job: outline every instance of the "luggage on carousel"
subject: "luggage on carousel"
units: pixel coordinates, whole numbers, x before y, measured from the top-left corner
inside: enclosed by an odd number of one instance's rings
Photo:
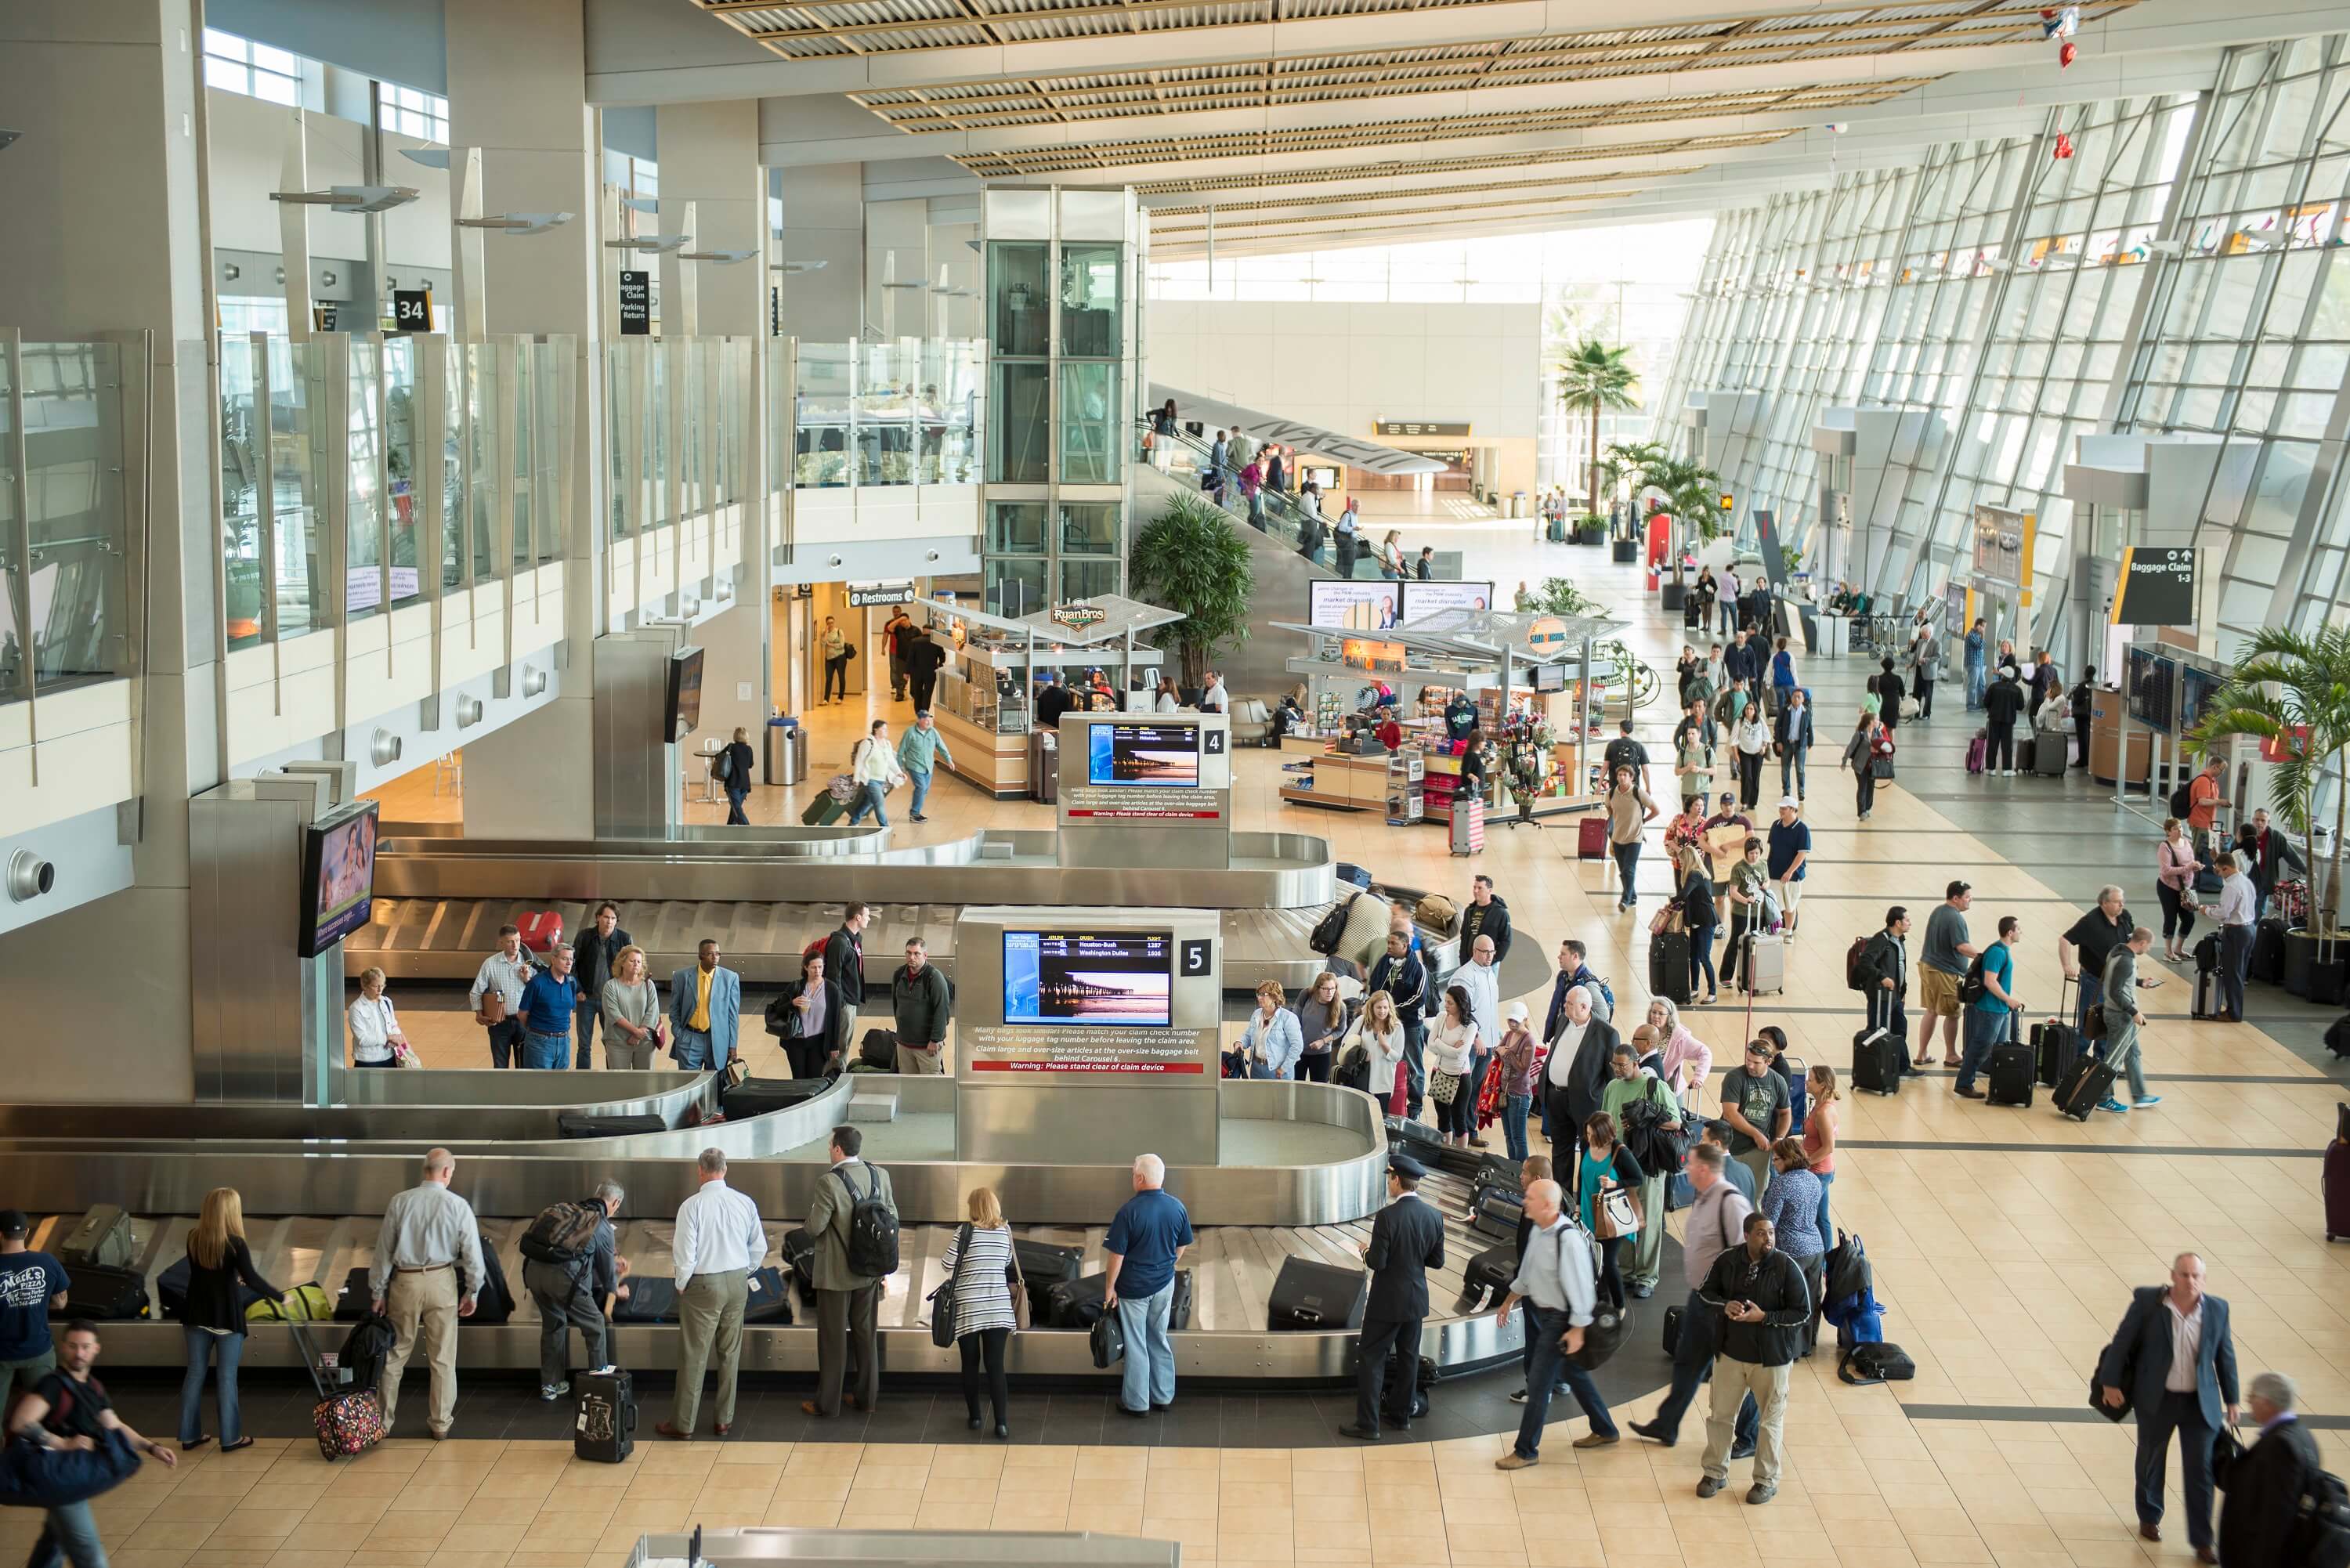
[[[122,1268],[132,1262],[134,1241],[130,1218],[118,1206],[103,1203],[89,1210],[57,1250],[57,1260],[69,1268],[87,1265]]]
[[[97,1265],[68,1265],[68,1316],[102,1321],[140,1320],[150,1316],[150,1301],[143,1274],[137,1270]]]
[[[1082,1275],[1083,1248],[1014,1238],[1014,1251],[1029,1300],[1032,1323],[1042,1326],[1050,1320],[1050,1295],[1055,1287],[1079,1279]]]
[[[1284,1262],[1268,1297],[1268,1330],[1272,1332],[1317,1332],[1334,1330],[1360,1330],[1367,1295],[1369,1274],[1362,1270],[1317,1262],[1293,1255]]]
[[[1482,1251],[1471,1258],[1464,1269],[1464,1282],[1471,1297],[1482,1296],[1479,1311],[1495,1305],[1516,1275],[1518,1258],[1513,1239]]]
[[[658,1114],[600,1116],[571,1112],[558,1113],[558,1133],[562,1138],[596,1138],[668,1130],[667,1121]]]

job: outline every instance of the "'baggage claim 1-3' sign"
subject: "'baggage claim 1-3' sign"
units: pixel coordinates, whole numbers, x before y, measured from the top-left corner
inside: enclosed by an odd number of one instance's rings
[[[2113,625],[2191,627],[2196,616],[2197,550],[2188,547],[2127,547],[2124,551],[2110,617]]]

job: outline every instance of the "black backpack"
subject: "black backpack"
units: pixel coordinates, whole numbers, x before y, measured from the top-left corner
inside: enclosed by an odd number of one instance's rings
[[[2189,814],[2192,808],[2191,787],[2192,778],[2178,786],[2168,797],[2168,811],[2171,815],[2184,820]]]
[[[840,1179],[850,1199],[846,1249],[846,1262],[851,1273],[868,1278],[884,1278],[895,1272],[899,1263],[899,1227],[898,1215],[881,1196],[879,1173],[868,1166],[869,1187],[867,1194],[859,1196],[845,1173],[837,1168],[832,1173]]]
[[[373,1389],[383,1366],[396,1344],[396,1329],[389,1318],[370,1312],[353,1327],[340,1348],[338,1364],[352,1375],[348,1386],[354,1389]]]
[[[730,749],[723,749],[716,754],[712,766],[712,775],[720,782],[732,782],[733,775],[733,761]]]
[[[537,1215],[517,1245],[524,1258],[560,1267],[572,1264],[591,1251],[597,1231],[607,1216],[602,1203],[591,1200],[584,1202],[562,1201],[548,1206]]]
[[[2287,1563],[2296,1568],[2332,1568],[2350,1561],[2350,1489],[2331,1473],[2320,1471],[2306,1483],[2300,1503],[2303,1504],[2288,1548]]]
[[[1311,950],[1326,957],[1335,955],[1344,933],[1354,899],[1361,895],[1358,891],[1335,906],[1320,919],[1310,933],[1308,944]]]
[[[1959,988],[1959,1000],[1969,1006],[1982,1000],[1989,993],[1984,976],[1984,961],[1979,954],[1970,962]]]

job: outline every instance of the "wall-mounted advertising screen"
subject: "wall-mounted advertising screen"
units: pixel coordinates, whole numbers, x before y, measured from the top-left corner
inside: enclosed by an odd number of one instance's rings
[[[704,655],[701,647],[685,647],[671,652],[667,668],[666,711],[668,727],[664,741],[679,741],[699,727]]]
[[[1544,665],[1535,667],[1532,673],[1534,689],[1536,692],[1546,693],[1564,691],[1566,681],[1566,669],[1559,665]]]
[[[2141,649],[2133,649],[2128,651],[2126,672],[2126,698],[2130,718],[2158,732],[2167,732],[2172,728],[2178,665],[2175,660]]]
[[[1171,1023],[1171,935],[1165,932],[1084,932],[1008,930],[1003,936],[1003,1020],[1007,1024],[1083,1024],[1165,1028]]]
[[[1097,785],[1135,785],[1197,787],[1200,782],[1199,728],[1191,724],[1158,724],[1144,722],[1095,723],[1088,728],[1087,783]]]
[[[1317,581],[1310,583],[1308,625],[1351,630],[1383,630],[1396,626],[1400,615],[1400,583],[1387,581]]]
[[[1407,620],[1415,619],[1446,609],[1488,610],[1493,607],[1493,583],[1490,581],[1413,581],[1404,584],[1405,596],[1402,613]]]
[[[304,830],[300,909],[297,921],[297,950],[301,957],[316,957],[369,923],[371,917],[372,883],[378,828],[377,802],[361,801]]]
[[[2178,723],[2180,734],[2191,732],[2200,722],[2205,712],[2211,705],[2224,681],[2216,672],[2189,664],[2180,669]]]

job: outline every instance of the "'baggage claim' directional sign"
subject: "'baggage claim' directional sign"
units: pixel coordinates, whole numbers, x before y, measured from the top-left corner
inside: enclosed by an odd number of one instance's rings
[[[2197,550],[2185,547],[2126,547],[2111,611],[2112,625],[2192,627],[2196,612]]]

